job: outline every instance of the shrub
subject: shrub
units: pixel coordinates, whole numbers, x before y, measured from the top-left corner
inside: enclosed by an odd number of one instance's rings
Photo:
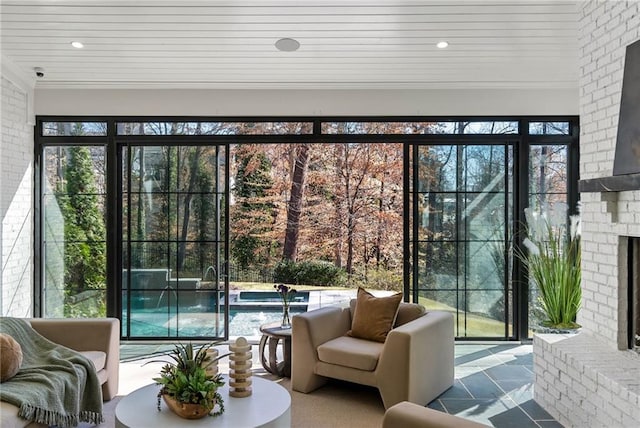
[[[353,282],[354,285],[369,289],[396,291],[403,291],[403,279],[402,272],[392,271],[394,270],[376,269],[372,269],[367,272],[366,278],[362,275],[354,275]]]
[[[276,266],[274,270],[274,281],[278,283],[294,284],[299,285],[336,286],[343,285],[346,280],[346,274],[343,269],[337,267],[330,262],[322,261],[304,261],[300,262],[284,261],[280,261]]]

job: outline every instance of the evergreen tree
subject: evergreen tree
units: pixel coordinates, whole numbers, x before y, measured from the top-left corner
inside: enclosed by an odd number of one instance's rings
[[[66,181],[56,196],[64,218],[65,252],[65,297],[68,303],[77,302],[77,296],[81,293],[93,290],[104,290],[106,286],[105,282],[106,274],[106,249],[105,240],[106,232],[103,214],[100,209],[91,156],[89,149],[83,146],[68,148],[68,161],[64,173]],[[104,295],[98,299],[97,307],[85,307],[78,313],[74,313],[73,305],[65,304],[65,316],[102,316],[106,314],[105,309]]]

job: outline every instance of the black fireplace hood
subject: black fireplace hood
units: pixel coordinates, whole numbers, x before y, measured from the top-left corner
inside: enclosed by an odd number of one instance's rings
[[[640,173],[631,174],[605,177],[581,180],[579,182],[578,188],[580,193],[595,192],[615,192],[636,190],[640,190]]]
[[[579,192],[598,192],[640,190],[640,40],[626,47],[626,52],[622,90],[613,171],[613,176],[583,180],[579,181]]]

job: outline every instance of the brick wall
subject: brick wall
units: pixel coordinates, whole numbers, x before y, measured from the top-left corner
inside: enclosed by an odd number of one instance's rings
[[[640,39],[640,2],[597,1],[581,4],[580,29],[580,56],[581,164],[581,179],[612,176],[626,46]],[[579,322],[588,330],[612,346],[617,346],[618,316],[618,260],[619,236],[640,236],[640,191],[611,194],[601,193],[584,193],[580,196],[582,201],[583,253],[583,280],[584,298]]]
[[[0,176],[0,208],[2,216],[2,226],[0,230],[2,271],[0,278],[0,287],[1,291],[0,310],[1,315],[21,317],[32,315],[33,307],[33,257],[33,128],[29,118],[29,93],[3,76],[1,80],[1,92],[2,96],[1,113]]]
[[[640,191],[604,193],[581,193],[582,244],[582,279],[583,299],[578,321],[583,327],[581,333],[572,337],[555,337],[535,336],[534,344],[535,399],[564,426],[617,427],[637,426],[640,421],[640,356],[627,350],[622,350],[621,318],[626,316],[626,292],[626,283],[621,277],[619,267],[625,255],[626,236],[640,236]],[[640,2],[604,1],[578,2],[580,61],[580,116],[581,126],[580,149],[580,173],[582,179],[612,176],[626,47],[640,38]]]
[[[598,340],[592,335],[581,333],[573,336],[553,335],[535,335],[534,340],[534,371],[536,375],[534,394],[537,402],[548,411],[565,427],[587,427],[628,428],[640,426],[640,358],[630,351],[621,352]]]

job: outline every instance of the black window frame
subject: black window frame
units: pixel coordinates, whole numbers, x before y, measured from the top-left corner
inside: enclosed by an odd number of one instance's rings
[[[529,187],[527,176],[530,146],[548,144],[560,145],[566,144],[568,148],[567,169],[567,201],[571,214],[576,214],[579,197],[578,187],[579,173],[579,117],[574,115],[556,115],[436,116],[210,116],[126,116],[38,115],[36,119],[34,138],[34,302],[34,316],[42,316],[43,275],[41,261],[43,252],[42,241],[41,181],[43,177],[43,148],[49,145],[106,145],[107,251],[107,276],[109,284],[115,279],[118,287],[107,287],[107,316],[121,317],[122,309],[119,304],[120,289],[117,250],[119,223],[118,205],[119,173],[119,145],[124,139],[129,143],[153,140],[155,145],[178,139],[196,144],[216,142],[216,144],[268,143],[336,143],[353,142],[402,143],[404,156],[403,169],[404,201],[403,248],[405,256],[403,269],[405,301],[414,293],[409,279],[412,262],[408,256],[411,243],[409,192],[409,185],[412,179],[409,158],[413,144],[421,143],[454,141],[474,144],[507,140],[514,144],[514,208],[514,245],[522,246],[523,234],[524,209],[528,207]],[[183,122],[203,121],[228,122],[313,122],[313,134],[289,135],[189,135],[173,136],[117,135],[117,122],[148,122],[152,121]],[[487,121],[506,122],[519,122],[519,133],[494,134],[322,134],[322,122],[444,122],[448,121],[469,122]],[[501,338],[472,337],[467,340],[530,340],[528,320],[528,282],[525,268],[515,256],[512,261],[514,286],[513,311],[514,327],[512,336]],[[107,122],[107,136],[43,136],[43,122]],[[547,135],[529,134],[529,122],[570,122],[568,135],[551,134]]]

